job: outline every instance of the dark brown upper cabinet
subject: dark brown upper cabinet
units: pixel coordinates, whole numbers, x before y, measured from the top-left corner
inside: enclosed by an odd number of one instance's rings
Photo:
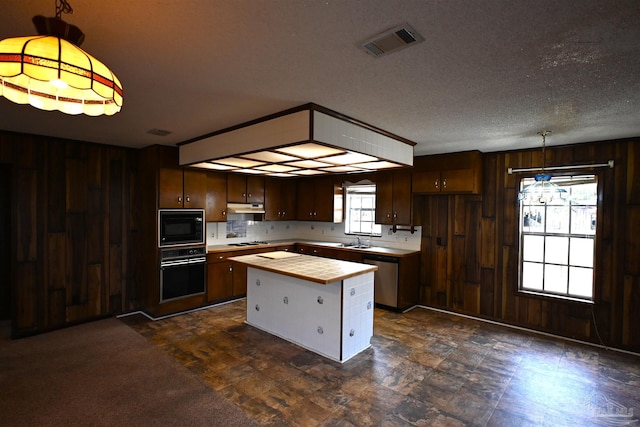
[[[206,209],[206,188],[207,184],[206,179],[206,172],[184,169],[160,168],[159,172],[159,208],[189,208]]]
[[[287,179],[266,177],[265,180],[265,220],[294,220],[296,217],[296,203],[297,199],[296,182],[294,179]]]
[[[227,201],[233,203],[264,203],[264,194],[265,190],[264,185],[264,177],[260,176],[246,175],[230,173],[227,177]]]

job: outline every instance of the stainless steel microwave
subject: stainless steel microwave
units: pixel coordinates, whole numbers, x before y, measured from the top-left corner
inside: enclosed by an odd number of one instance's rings
[[[204,209],[159,209],[158,241],[159,247],[164,247],[205,244],[206,228]]]

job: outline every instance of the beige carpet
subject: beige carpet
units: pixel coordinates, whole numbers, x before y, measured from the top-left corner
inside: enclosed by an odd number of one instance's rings
[[[226,401],[198,378],[117,319],[106,319],[28,338],[12,341],[0,336],[0,426],[120,426],[253,426],[258,425],[237,407]]]

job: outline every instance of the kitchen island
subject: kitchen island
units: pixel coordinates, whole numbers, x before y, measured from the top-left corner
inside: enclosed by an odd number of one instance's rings
[[[232,257],[230,260],[247,265],[247,323],[258,328],[336,361],[344,362],[369,347],[373,331],[373,314],[374,304],[373,285],[376,266],[282,251]]]

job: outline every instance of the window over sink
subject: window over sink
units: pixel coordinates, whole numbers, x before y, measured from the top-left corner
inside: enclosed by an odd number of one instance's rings
[[[376,185],[366,185],[350,185],[345,187],[345,234],[351,234],[373,236],[382,236],[382,229],[381,225],[375,223],[376,189]]]

